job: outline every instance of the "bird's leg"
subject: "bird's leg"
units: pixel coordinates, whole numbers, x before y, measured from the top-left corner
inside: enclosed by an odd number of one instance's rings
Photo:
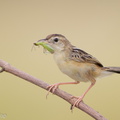
[[[81,82],[78,81],[74,81],[76,82],[70,82],[58,83],[51,85],[50,85],[47,87],[48,91],[48,92],[46,96],[47,99],[47,95],[48,97],[50,90],[53,94],[54,92],[58,87],[60,85],[73,84],[77,84]]]
[[[82,96],[78,97],[78,98],[75,102],[71,107],[71,110],[73,110],[75,106],[78,107],[80,102],[81,102],[90,89],[94,86],[95,82],[92,82],[88,89],[86,90]]]

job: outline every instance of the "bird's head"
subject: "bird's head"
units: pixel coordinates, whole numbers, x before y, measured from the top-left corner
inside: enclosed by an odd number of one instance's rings
[[[44,47],[46,49],[51,53],[59,52],[64,50],[68,45],[72,45],[70,43],[63,35],[59,34],[50,34],[52,35],[48,35],[45,39],[38,40],[35,44],[34,42],[34,45],[39,46],[40,45]]]

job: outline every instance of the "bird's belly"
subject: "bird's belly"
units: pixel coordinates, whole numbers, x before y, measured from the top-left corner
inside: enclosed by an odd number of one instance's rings
[[[88,63],[78,62],[71,60],[65,60],[65,56],[64,58],[62,54],[58,54],[54,56],[54,58],[60,70],[65,74],[76,81],[86,82],[91,81],[99,76],[101,71],[99,71],[101,70],[97,68],[96,65]]]
[[[69,62],[70,63],[65,63],[63,62],[62,64],[58,64],[59,69],[65,74],[67,75],[76,81],[85,82],[91,81],[90,80],[88,74],[88,73],[89,69],[88,71],[89,67],[87,65],[85,68],[84,64],[75,65]]]
[[[82,76],[81,72],[79,70],[79,72],[73,69],[74,70],[65,69],[63,70],[61,70],[61,71],[76,81],[85,82],[89,81],[89,80]]]

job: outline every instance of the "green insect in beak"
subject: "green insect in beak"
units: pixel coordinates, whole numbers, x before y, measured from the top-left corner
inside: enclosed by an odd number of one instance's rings
[[[43,48],[47,50],[51,53],[54,53],[54,49],[45,42],[45,39],[41,39],[43,40],[39,40],[35,43],[34,44],[35,46],[39,46],[39,45],[43,46]]]

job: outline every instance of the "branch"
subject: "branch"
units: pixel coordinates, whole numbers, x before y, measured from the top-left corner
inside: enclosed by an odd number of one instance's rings
[[[0,66],[2,69],[0,71],[1,72],[5,71],[21,78],[26,80],[27,81],[32,83],[46,90],[48,89],[46,88],[50,85],[46,83],[45,82],[30,75],[20,70],[19,70],[12,66],[8,63],[2,60],[0,60]],[[79,105],[78,108],[79,109],[83,111],[92,117],[97,120],[108,120],[105,118],[97,112],[92,108],[87,105],[82,101]],[[66,92],[59,89],[56,89],[54,93],[56,95],[70,103],[72,106],[76,100],[76,98],[71,99],[72,95],[68,93],[66,93]]]

